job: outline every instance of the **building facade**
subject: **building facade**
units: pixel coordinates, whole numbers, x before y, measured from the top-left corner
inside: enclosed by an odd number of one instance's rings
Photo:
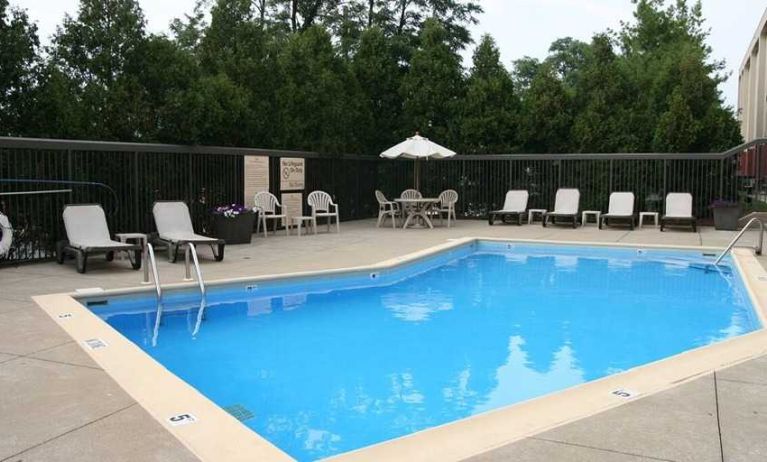
[[[741,124],[741,133],[746,142],[761,138],[767,138],[767,10],[765,10],[754,35],[749,45],[739,72],[738,114]]]

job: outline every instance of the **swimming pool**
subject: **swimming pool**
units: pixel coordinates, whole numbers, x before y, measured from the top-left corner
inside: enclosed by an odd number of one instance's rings
[[[117,297],[90,309],[175,374],[295,458],[305,460],[329,456],[533,398],[755,330],[761,326],[740,278],[733,272],[702,271],[697,262],[705,258],[700,252],[536,245],[478,241],[399,268],[223,287],[211,290],[204,318],[196,335],[199,300],[192,291],[168,295],[159,329],[155,330],[156,302],[151,296]]]

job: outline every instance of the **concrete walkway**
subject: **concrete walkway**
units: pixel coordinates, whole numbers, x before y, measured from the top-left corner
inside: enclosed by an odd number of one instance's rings
[[[32,295],[61,292],[90,287],[115,288],[139,285],[141,274],[130,270],[126,262],[106,263],[93,258],[87,275],[78,275],[71,261],[63,266],[49,263],[0,268],[0,413],[0,461],[188,461],[196,458],[147,414],[28,298]],[[702,461],[713,460],[746,461],[767,459],[767,358],[760,358],[620,407],[486,453],[475,460],[562,461],[623,461],[646,460]],[[275,236],[255,238],[252,245],[227,247],[226,261],[217,264],[206,258],[202,267],[206,279],[213,279],[343,267],[372,263],[444,242],[449,238],[476,236],[645,244],[724,246],[733,234],[704,228],[698,233],[675,231],[661,233],[654,229],[630,231],[612,229],[599,231],[593,226],[578,229],[496,225],[492,227],[481,221],[462,221],[454,228],[399,230],[375,227],[375,222],[369,220],[342,224],[342,233],[295,237]],[[163,282],[179,282],[184,274],[183,264],[170,265],[164,258],[159,269]]]

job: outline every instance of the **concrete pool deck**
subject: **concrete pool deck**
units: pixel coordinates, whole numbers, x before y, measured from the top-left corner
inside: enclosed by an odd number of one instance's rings
[[[88,275],[77,275],[73,265],[39,264],[0,269],[0,325],[5,327],[0,346],[0,460],[195,460],[194,456],[119,388],[55,323],[28,299],[31,295],[62,292],[91,287],[114,288],[137,286],[141,274],[127,269],[127,263],[106,264],[94,259]],[[767,359],[759,358],[622,406],[478,456],[480,460],[732,460],[757,460],[767,455],[767,444],[762,440],[767,421],[761,414],[767,410]],[[600,231],[594,226],[576,229],[529,226],[489,226],[481,221],[461,221],[454,229],[409,230],[375,229],[373,221],[342,223],[342,234],[257,238],[251,246],[230,246],[224,263],[202,262],[206,280],[346,267],[369,264],[443,243],[450,238],[477,236],[530,239],[723,247],[734,233],[702,228],[699,233],[676,231],[661,233],[651,227],[632,232],[614,229]],[[171,265],[161,259],[160,268],[163,283],[179,282],[183,276],[183,264]]]

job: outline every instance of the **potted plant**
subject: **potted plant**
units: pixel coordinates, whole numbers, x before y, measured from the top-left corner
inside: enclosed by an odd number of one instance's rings
[[[228,244],[246,244],[251,242],[255,217],[255,213],[251,210],[240,204],[230,204],[221,206],[214,208],[212,212],[214,219],[214,228],[216,237],[223,240]]]
[[[723,199],[717,199],[711,203],[710,208],[713,210],[715,229],[720,230],[736,230],[738,226],[738,221],[742,214],[742,208],[739,202]]]

